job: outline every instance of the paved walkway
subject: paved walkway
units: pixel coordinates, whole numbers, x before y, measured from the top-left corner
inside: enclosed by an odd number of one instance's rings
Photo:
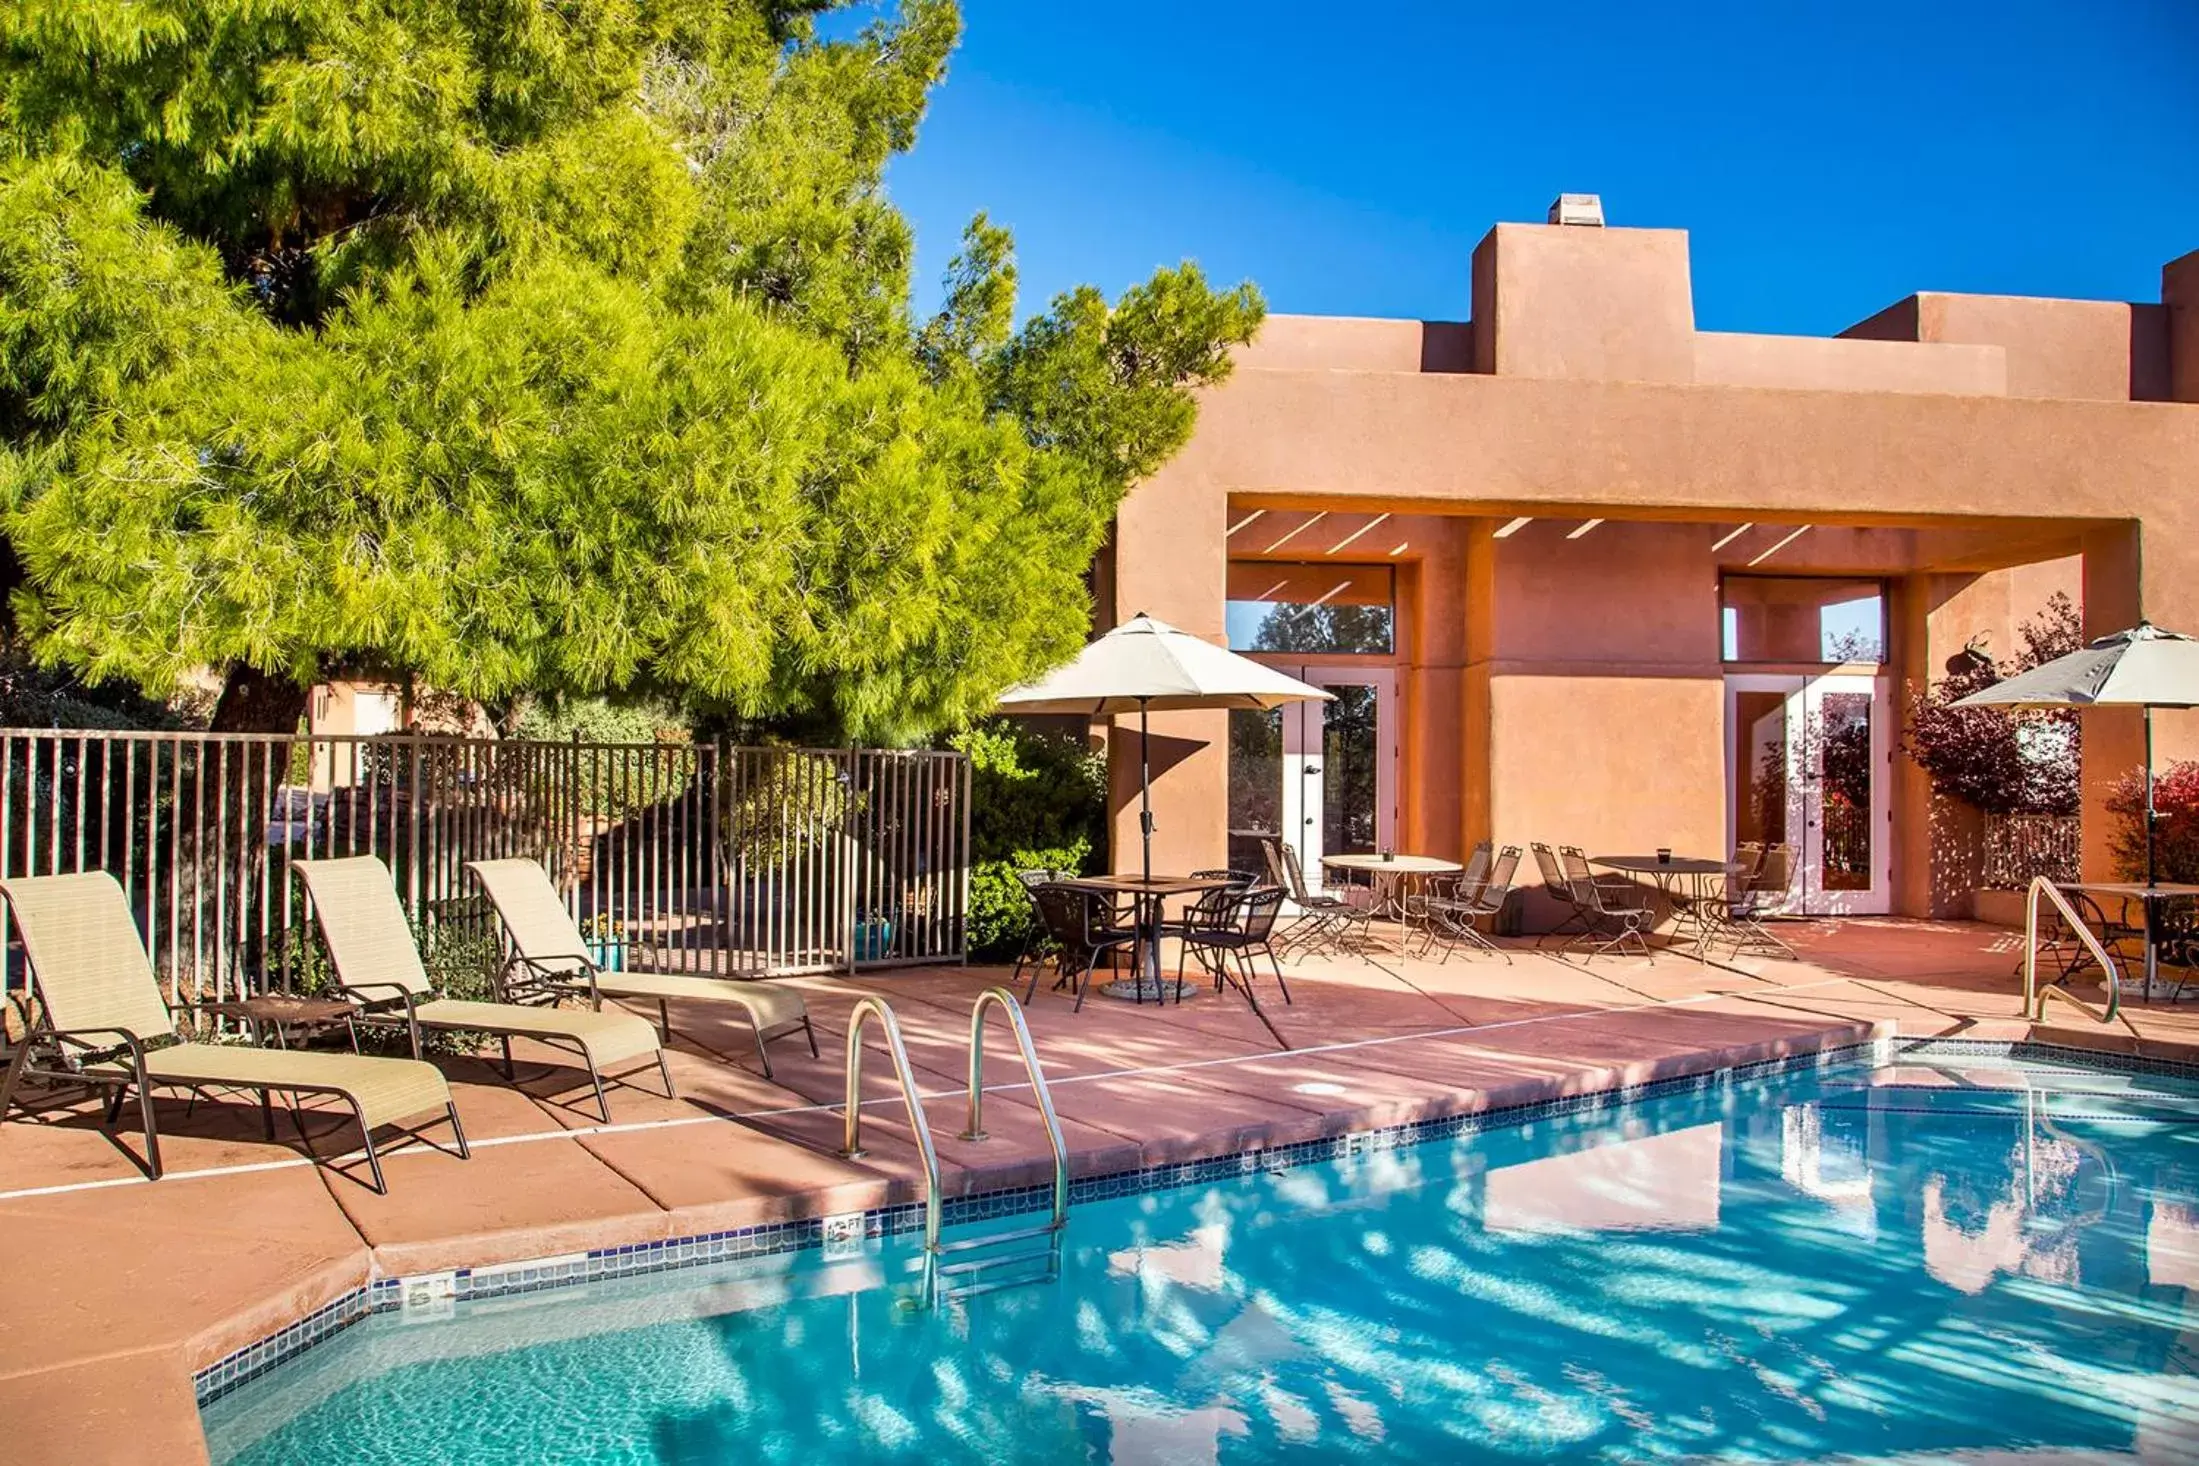
[[[490,1264],[878,1206],[919,1195],[915,1146],[882,1056],[873,1056],[863,1163],[839,1159],[842,1036],[853,1001],[866,992],[888,996],[902,1022],[951,1195],[1043,1180],[1050,1172],[1041,1125],[1006,1032],[997,1027],[988,1046],[987,1142],[960,1142],[968,1016],[975,994],[1005,972],[955,968],[804,982],[824,1057],[813,1060],[798,1038],[773,1044],[776,1082],[761,1078],[746,1028],[675,1010],[677,1101],[631,1087],[612,1090],[612,1125],[593,1119],[583,1076],[538,1050],[516,1089],[479,1061],[446,1063],[475,1154],[469,1162],[414,1145],[384,1157],[392,1194],[373,1195],[355,1166],[333,1171],[261,1138],[256,1104],[161,1105],[167,1180],[147,1184],[86,1105],[0,1126],[0,1405],[13,1462],[203,1460],[189,1374],[376,1277]],[[1239,999],[1210,992],[1164,1009],[1093,998],[1076,1014],[1065,996],[1043,991],[1028,1013],[1078,1175],[1217,1154],[1613,1086],[1856,1040],[1876,1032],[2011,1039],[2033,1034],[2019,1016],[2015,934],[1970,924],[1859,920],[1794,926],[1800,960],[1703,965],[1678,955],[1566,963],[1524,947],[1501,959],[1317,961],[1287,967],[1294,1004],[1263,984],[1263,1001],[1294,1050],[1283,1054]],[[2063,1006],[2041,1036],[2064,1042],[2199,1051],[2199,1006],[2129,1005],[2127,1023],[2103,1030]],[[346,1144],[333,1122],[318,1135]]]

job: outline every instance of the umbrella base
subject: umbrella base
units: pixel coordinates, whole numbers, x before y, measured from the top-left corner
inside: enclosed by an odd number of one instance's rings
[[[1134,1002],[1158,1002],[1175,1001],[1176,978],[1165,976],[1156,983],[1153,979],[1142,977],[1123,977],[1093,988],[1094,993],[1116,1000]],[[1204,985],[1187,976],[1182,985],[1182,995],[1186,1000],[1198,997]]]

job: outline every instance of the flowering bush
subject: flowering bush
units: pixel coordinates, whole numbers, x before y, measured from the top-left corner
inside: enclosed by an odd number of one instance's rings
[[[1990,814],[2076,814],[2079,805],[2078,774],[2080,727],[2075,711],[2010,712],[1997,709],[1956,709],[1954,701],[2082,647],[2081,617],[2068,597],[2056,592],[2039,615],[2018,629],[2023,648],[2015,660],[1998,665],[1981,655],[1917,697],[1904,738],[1904,750],[1931,776],[1935,789]]]
[[[2157,773],[2155,782],[2156,832],[2155,870],[2159,880],[2180,883],[2199,882],[2199,761],[2176,761]],[[2118,781],[2106,804],[2111,817],[2110,846],[2118,873],[2123,879],[2142,880],[2146,872],[2146,843],[2143,817],[2144,801],[2144,771],[2135,768]]]

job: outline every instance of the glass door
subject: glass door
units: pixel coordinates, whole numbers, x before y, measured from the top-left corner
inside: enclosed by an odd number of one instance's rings
[[[1881,914],[1889,910],[1891,885],[1889,692],[1886,679],[1865,673],[1831,673],[1813,676],[1754,674],[1727,677],[1729,829],[1730,843],[1788,844],[1794,849],[1794,872],[1786,910],[1799,914]]]
[[[1261,871],[1255,834],[1277,832],[1296,850],[1309,885],[1319,888],[1324,856],[1375,852],[1395,845],[1396,754],[1393,670],[1280,666],[1280,670],[1332,693],[1333,701],[1295,704],[1269,712],[1240,710],[1230,713],[1230,858],[1232,866]]]

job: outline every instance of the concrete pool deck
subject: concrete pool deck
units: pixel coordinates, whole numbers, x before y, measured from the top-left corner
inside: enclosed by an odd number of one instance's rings
[[[1041,1124],[1002,1024],[988,1034],[986,1142],[961,1142],[968,1019],[977,992],[1007,977],[1003,969],[924,968],[863,978],[799,980],[817,1023],[822,1059],[794,1039],[772,1045],[776,1082],[762,1079],[745,1027],[675,1010],[677,1101],[625,1086],[612,1091],[613,1124],[594,1120],[579,1071],[538,1062],[515,1089],[479,1060],[444,1061],[476,1153],[469,1162],[409,1143],[384,1157],[392,1194],[374,1196],[357,1172],[313,1165],[288,1127],[263,1142],[256,1103],[161,1104],[167,1180],[149,1184],[85,1103],[0,1125],[0,1405],[11,1462],[203,1461],[192,1372],[377,1278],[522,1260],[876,1207],[920,1195],[914,1142],[882,1054],[867,1065],[864,1161],[839,1159],[843,1035],[856,997],[883,994],[901,1019],[950,1195],[1036,1182],[1051,1174]],[[1236,996],[1202,995],[1164,1009],[1090,998],[1081,1014],[1044,986],[1027,1014],[1078,1175],[1100,1174],[1610,1088],[1896,1033],[1908,1037],[2028,1038],[2189,1058],[2199,1054],[2199,1004],[2127,1004],[2124,1023],[2103,1029],[2062,1005],[2036,1030],[2019,1016],[2016,933],[1965,923],[1875,920],[1792,924],[1799,960],[1703,965],[1679,955],[1569,963],[1515,944],[1511,958],[1316,960],[1287,966],[1293,1005],[1263,982],[1262,1001],[1295,1049],[1284,1054]],[[334,1120],[308,1120],[315,1137],[345,1143]]]

